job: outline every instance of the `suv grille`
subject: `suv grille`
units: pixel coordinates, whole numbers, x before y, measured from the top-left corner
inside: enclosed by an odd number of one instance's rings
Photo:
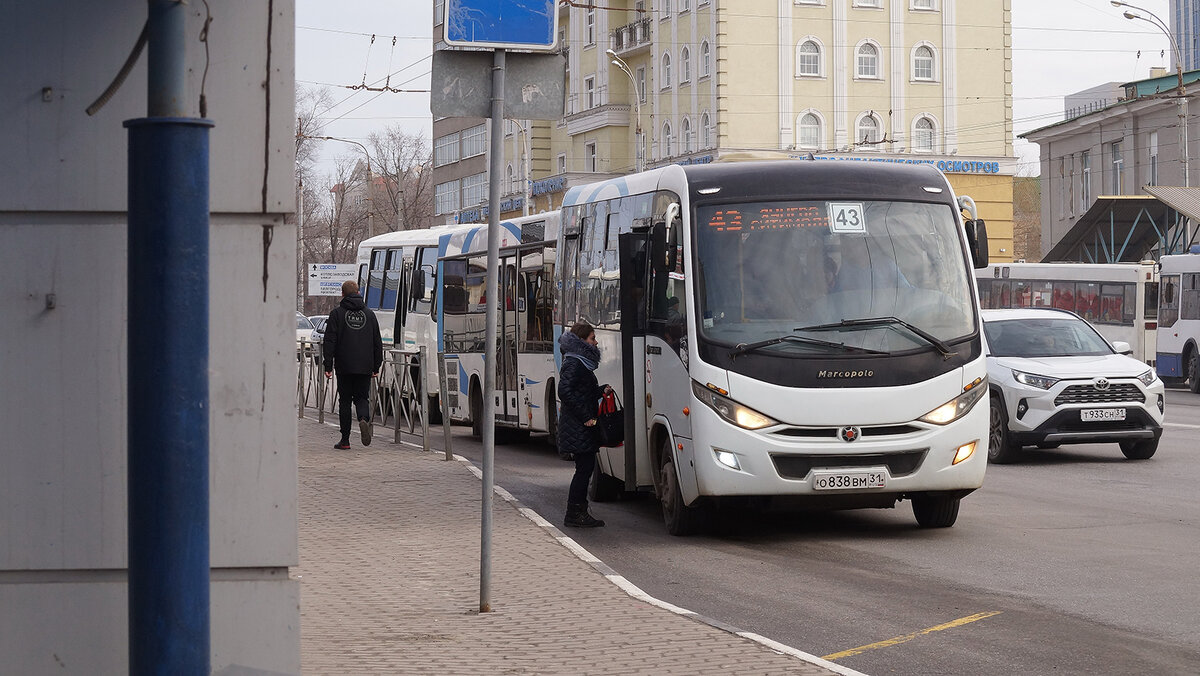
[[[1091,385],[1073,385],[1068,387],[1056,397],[1055,402],[1056,407],[1066,404],[1085,404],[1123,402],[1132,402],[1145,403],[1145,397],[1142,391],[1134,384],[1127,383],[1123,384],[1113,384],[1106,390],[1097,390]]]

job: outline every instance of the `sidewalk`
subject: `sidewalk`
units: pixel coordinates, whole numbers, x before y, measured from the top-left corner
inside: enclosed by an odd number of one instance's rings
[[[333,427],[308,418],[299,420],[299,566],[291,572],[300,583],[302,667],[305,674],[794,674],[820,676],[857,673],[781,645],[776,647],[736,634],[738,630],[650,598],[566,538],[570,536],[508,498],[503,490],[493,500],[491,613],[479,614],[480,480],[466,461],[444,461],[444,455],[392,442],[392,430],[377,428],[373,446],[362,448],[355,430],[350,451],[336,451],[336,414]],[[431,439],[441,449],[440,426]]]

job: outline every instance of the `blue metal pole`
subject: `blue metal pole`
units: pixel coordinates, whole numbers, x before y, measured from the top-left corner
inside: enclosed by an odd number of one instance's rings
[[[128,183],[128,538],[130,674],[206,674],[210,673],[208,396],[208,287],[209,213],[208,120],[148,117],[124,123],[129,130]]]
[[[148,117],[183,117],[187,115],[186,96],[187,89],[186,52],[187,39],[186,28],[186,4],[177,0],[149,0],[149,10],[147,30],[148,41]]]

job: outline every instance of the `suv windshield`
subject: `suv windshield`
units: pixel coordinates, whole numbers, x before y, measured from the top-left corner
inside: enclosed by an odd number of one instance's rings
[[[836,202],[814,201],[774,201],[697,206],[695,226],[700,273],[697,292],[703,338],[731,345],[749,344],[794,333],[859,348],[889,353],[931,348],[930,337],[945,344],[975,331],[971,286],[954,212],[948,204],[872,201]],[[765,349],[796,355],[829,355],[797,341],[780,341]],[[852,321],[885,317],[895,321],[851,323]],[[897,326],[914,326],[918,331],[896,330]]]
[[[1091,327],[1081,319],[1065,317],[1041,319],[1016,319],[984,322],[984,330],[991,356],[1000,357],[1045,357],[1106,355],[1114,352],[1110,345]]]

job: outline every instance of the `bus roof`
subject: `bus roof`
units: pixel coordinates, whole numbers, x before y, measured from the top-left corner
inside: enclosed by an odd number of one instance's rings
[[[789,159],[705,164],[682,167],[693,194],[699,190],[717,188],[742,197],[764,199],[780,198],[796,200],[811,199],[862,199],[866,197],[883,201],[893,200],[952,201],[953,194],[944,175],[933,166],[925,164],[903,164],[866,161]]]

